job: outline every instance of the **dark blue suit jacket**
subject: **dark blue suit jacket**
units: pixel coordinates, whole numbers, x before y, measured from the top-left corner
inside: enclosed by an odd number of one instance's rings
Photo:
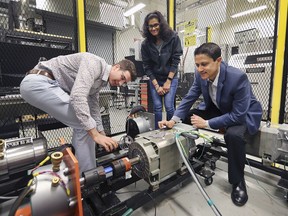
[[[228,65],[222,61],[220,68],[219,80],[218,80],[216,101],[220,111],[221,111],[222,115],[209,120],[209,124],[211,128],[216,129],[237,125],[246,124],[250,134],[255,134],[259,128],[262,116],[262,108],[260,102],[255,97],[251,89],[251,85],[246,74],[239,69]],[[174,114],[174,116],[184,119],[194,103],[202,93],[204,99],[204,103],[200,104],[198,108],[204,110],[212,103],[213,103],[209,95],[209,86],[208,81],[202,79],[196,70],[194,82],[186,96],[183,99]]]

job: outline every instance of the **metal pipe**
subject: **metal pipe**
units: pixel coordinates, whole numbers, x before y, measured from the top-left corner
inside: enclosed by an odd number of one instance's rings
[[[47,156],[47,142],[45,138],[37,138],[33,140],[32,138],[22,138],[18,139],[14,139],[7,141],[6,140],[6,145],[9,143],[14,143],[25,142],[23,143],[25,144],[21,144],[17,146],[12,146],[6,149],[4,153],[4,157],[0,162],[0,177],[1,175],[10,174],[8,175],[13,174],[21,171],[30,169],[32,165],[33,166],[37,166],[35,165],[42,160]],[[25,143],[27,141],[30,141],[27,143]]]
[[[80,186],[83,187],[85,182],[85,178],[83,177],[79,179],[80,183]]]
[[[137,157],[129,159],[129,160],[131,164],[131,166],[132,166],[140,162],[140,158],[138,155]]]

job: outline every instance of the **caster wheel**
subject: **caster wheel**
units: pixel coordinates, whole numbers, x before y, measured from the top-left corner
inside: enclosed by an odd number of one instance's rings
[[[212,184],[213,183],[213,179],[211,176],[210,178],[206,178],[204,179],[204,183],[208,186]]]
[[[211,161],[210,166],[211,169],[214,170],[216,169],[216,163],[213,161]]]

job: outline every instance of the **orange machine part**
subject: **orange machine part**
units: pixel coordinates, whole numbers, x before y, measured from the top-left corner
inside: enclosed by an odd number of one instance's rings
[[[122,158],[123,163],[124,161],[126,171],[132,170],[131,169],[131,164],[128,158],[126,157],[124,158]]]
[[[16,211],[15,216],[32,216],[31,210],[31,206],[28,204],[24,206],[22,206]]]
[[[77,205],[75,209],[75,216],[83,216],[83,209],[81,197],[80,181],[80,177],[78,161],[77,160],[71,151],[70,148],[66,148],[63,153],[64,153],[64,155],[63,159],[66,165],[67,166],[71,173],[71,177],[73,184],[74,190],[76,194],[75,195],[77,198]],[[27,205],[21,206],[17,211],[15,215],[16,216],[32,216],[31,207],[28,203]],[[68,213],[66,214],[60,214],[56,216],[67,216],[70,214]]]
[[[83,209],[81,195],[80,181],[80,177],[79,166],[78,161],[71,151],[71,149],[70,148],[66,148],[64,151],[64,155],[63,159],[66,165],[71,173],[71,178],[72,180],[75,193],[75,195],[77,198],[77,205],[75,211],[75,216],[83,216]]]

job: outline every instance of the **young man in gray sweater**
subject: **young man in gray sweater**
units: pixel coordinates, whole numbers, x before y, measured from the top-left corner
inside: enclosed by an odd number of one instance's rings
[[[107,64],[104,59],[90,53],[78,53],[69,55],[56,57],[49,60],[40,62],[31,70],[27,74],[21,83],[20,88],[21,95],[26,102],[44,111],[69,127],[73,128],[73,133],[72,144],[75,148],[76,158],[78,159],[81,173],[85,171],[96,167],[95,142],[100,145],[108,152],[118,147],[116,140],[106,136],[104,130],[101,119],[99,103],[99,93],[102,87],[107,86],[108,82],[112,86],[121,86],[136,79],[135,65],[130,60],[123,60],[113,65]]]

